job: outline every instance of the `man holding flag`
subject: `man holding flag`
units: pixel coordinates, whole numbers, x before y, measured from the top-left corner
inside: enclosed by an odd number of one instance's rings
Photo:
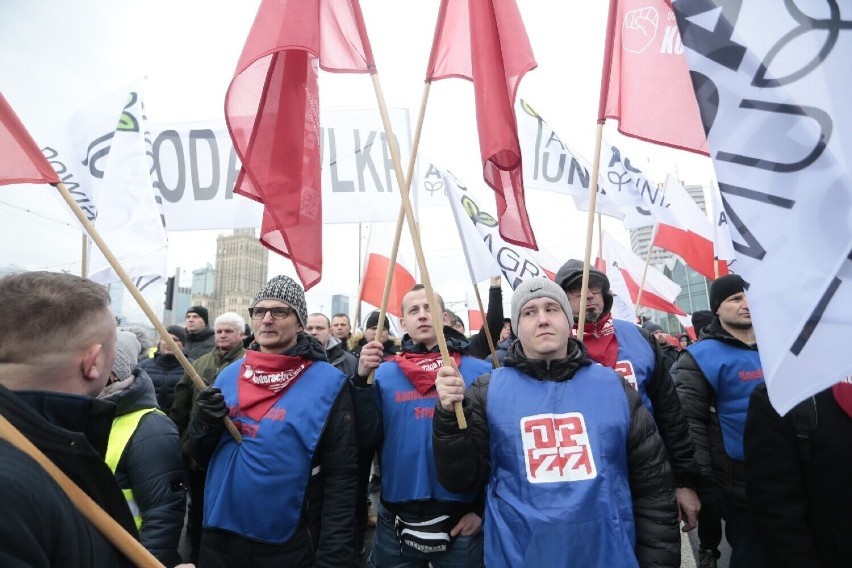
[[[613,318],[611,312],[613,296],[607,274],[590,267],[583,341],[591,359],[620,373],[638,392],[645,406],[654,418],[666,448],[677,487],[676,495],[685,533],[696,527],[700,504],[694,489],[699,477],[699,472],[694,458],[695,448],[691,439],[688,424],[683,414],[680,402],[664,361],[661,348],[653,336],[632,323]],[[556,283],[566,292],[575,318],[579,315],[583,261],[570,259],[560,268],[556,276]]]

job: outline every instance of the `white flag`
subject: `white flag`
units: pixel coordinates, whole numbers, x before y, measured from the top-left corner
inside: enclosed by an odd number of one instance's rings
[[[691,73],[702,79],[696,93],[727,217],[737,253],[737,271],[749,285],[747,293],[770,399],[779,413],[787,413],[795,404],[852,374],[852,361],[847,352],[852,329],[852,186],[849,161],[852,144],[852,107],[849,103],[851,35],[841,30],[850,14],[831,11],[828,2],[813,0],[729,3],[718,0],[677,0],[674,5]],[[825,23],[824,32],[814,31],[815,22]]]
[[[167,240],[151,174],[152,165],[149,159],[150,139],[143,107],[140,83],[108,97],[79,113],[75,117],[81,131],[85,131],[84,125],[111,125],[104,135],[88,146],[75,148],[78,158],[77,163],[81,163],[87,168],[80,172],[80,183],[83,188],[88,188],[98,212],[94,225],[103,239],[122,267],[141,289],[164,279],[166,268]],[[92,247],[88,277],[94,281],[106,284],[120,279],[97,247]]]
[[[443,172],[444,182],[464,248],[469,268],[474,278],[478,282],[497,275],[503,274],[513,289],[525,279],[537,276],[546,276],[553,279],[558,265],[547,253],[530,249],[507,243],[500,237],[496,218],[481,209],[468,188],[464,186],[449,172]]]
[[[730,225],[725,211],[721,201],[721,196],[717,188],[711,184],[710,191],[713,213],[712,217],[714,246],[716,258],[727,263],[729,270],[733,269],[736,258],[730,231]]]

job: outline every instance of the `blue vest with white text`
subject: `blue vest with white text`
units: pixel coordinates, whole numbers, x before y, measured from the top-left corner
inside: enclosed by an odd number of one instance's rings
[[[764,382],[762,366],[758,351],[735,346],[710,338],[691,345],[687,348],[698,364],[716,394],[716,411],[721,429],[725,449],[728,456],[736,460],[744,461],[743,438],[746,417],[750,396],[755,387]]]
[[[645,336],[641,333],[636,325],[626,321],[613,319],[613,323],[618,346],[616,369],[623,375],[630,385],[637,389],[643,404],[654,417],[654,412],[652,404],[647,394],[647,385],[653,375],[656,366],[655,353]]]
[[[453,493],[446,490],[438,481],[434,463],[432,437],[432,420],[438,396],[433,388],[424,398],[411,383],[394,360],[380,365],[375,375],[375,381],[378,403],[382,415],[384,439],[381,452],[381,492],[383,501],[398,503],[421,500],[434,500],[458,502],[472,502],[475,498],[475,492]],[[479,376],[491,370],[492,366],[488,362],[463,355],[459,369],[467,388]]]
[[[539,381],[511,367],[492,370],[488,389],[486,414],[490,437],[491,471],[487,489],[484,521],[485,566],[529,566],[638,567],[635,551],[636,535],[629,479],[627,451],[630,420],[628,401],[620,377],[609,368],[594,364],[578,370],[572,379],[563,382]]]
[[[230,410],[230,417],[242,434],[244,440],[239,445],[228,432],[224,432],[209,465],[205,487],[203,526],[232,532],[252,539],[269,543],[285,543],[295,534],[302,511],[304,496],[310,477],[323,473],[311,470],[311,462],[333,405],[347,379],[340,371],[325,362],[315,361],[258,422],[241,413],[238,403],[238,372],[244,360],[240,359],[227,367],[217,377],[215,385],[221,389]]]

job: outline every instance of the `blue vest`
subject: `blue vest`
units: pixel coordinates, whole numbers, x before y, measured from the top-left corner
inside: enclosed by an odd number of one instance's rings
[[[527,566],[638,567],[635,551],[636,538],[628,469],[627,447],[630,419],[628,403],[620,377],[609,368],[596,364],[580,369],[571,380],[562,382],[538,381],[511,367],[493,370],[488,388],[486,413],[490,436],[491,471],[487,489],[484,521],[485,566]]]
[[[630,385],[637,389],[643,404],[654,417],[653,406],[647,394],[647,384],[651,379],[655,370],[656,363],[654,351],[646,338],[635,325],[627,321],[612,319],[618,346],[616,370],[621,372]]]
[[[238,404],[238,373],[242,363],[242,358],[219,373],[215,385],[221,389],[230,410],[230,416],[244,437],[239,445],[228,432],[224,433],[211,459],[206,478],[203,523],[203,527],[226,530],[255,540],[276,544],[288,541],[296,531],[301,514],[304,496],[310,477],[323,472],[311,470],[311,462],[332,407],[346,380],[342,373],[325,362],[315,361],[258,422],[242,414]]]
[[[421,500],[436,500],[456,502],[472,502],[475,498],[475,492],[453,493],[446,490],[438,481],[433,457],[432,426],[437,395],[433,389],[424,398],[411,383],[394,360],[381,364],[375,375],[375,381],[378,404],[382,414],[384,439],[381,452],[381,491],[383,500],[392,503],[398,503]],[[463,355],[459,369],[467,387],[477,377],[491,370],[492,366],[485,361]]]
[[[712,339],[707,339],[691,345],[687,348],[698,364],[716,394],[716,410],[722,433],[725,450],[729,457],[740,461],[744,461],[743,438],[746,417],[750,396],[755,387],[764,382],[763,373],[758,351],[734,346]]]

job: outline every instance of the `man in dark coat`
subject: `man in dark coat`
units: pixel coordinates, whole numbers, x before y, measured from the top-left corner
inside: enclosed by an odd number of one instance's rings
[[[370,313],[365,321],[364,331],[360,333],[352,334],[349,339],[349,351],[358,358],[362,348],[368,343],[376,340],[376,333],[378,325],[380,310],[375,310]],[[386,314],[381,339],[384,358],[393,356],[401,351],[400,343],[398,339],[390,336],[389,321]]]
[[[487,485],[483,529],[485,533],[485,566],[545,566],[570,564],[580,566],[680,566],[680,542],[674,480],[662,441],[637,392],[611,368],[592,364],[581,343],[571,337],[572,311],[564,291],[547,278],[532,278],[521,283],[513,293],[511,317],[518,339],[511,347],[504,366],[480,377],[467,389],[457,370],[442,366],[436,381],[438,398],[433,423],[435,464],[439,481],[450,491],[478,490]],[[460,430],[453,411],[453,402],[462,402],[468,428]]]
[[[746,495],[749,508],[764,546],[768,564],[774,568],[829,567],[852,566],[852,453],[848,450],[852,439],[852,378],[846,380],[807,399],[782,417],[772,407],[765,384],[760,385],[752,391],[744,435]]]
[[[309,314],[305,331],[320,343],[326,352],[327,361],[347,376],[350,377],[354,375],[357,369],[357,358],[345,349],[342,342],[331,334],[331,325],[326,315],[319,313]]]
[[[156,397],[160,410],[168,415],[173,405],[176,385],[184,374],[184,370],[174,353],[172,353],[168,344],[161,339],[158,343],[158,349],[153,358],[145,358],[140,360],[139,367],[146,371],[153,384]],[[186,339],[186,332],[181,326],[173,325],[167,327],[167,331],[178,347],[183,350]],[[188,357],[190,364],[194,360]],[[185,356],[187,351],[183,351]]]
[[[196,461],[207,470],[203,534],[199,564],[209,567],[245,565],[249,558],[254,566],[301,566],[332,567],[353,566],[357,558],[355,547],[356,466],[357,450],[354,412],[347,377],[326,362],[325,350],[303,330],[308,320],[303,288],[287,276],[277,276],[257,293],[250,309],[256,340],[243,358],[222,371],[213,386],[200,391],[186,436],[187,446]],[[362,351],[358,372],[367,373],[378,366],[382,353],[377,345],[369,345]],[[245,440],[239,445],[224,429],[222,418],[229,414]]]
[[[486,359],[491,353],[486,334],[490,334],[494,345],[497,346],[504,324],[503,301],[501,285],[501,277],[493,277],[490,282],[488,305],[486,309],[485,320],[481,328],[478,333],[473,333],[470,337],[470,346],[468,350],[468,355],[482,359]]]
[[[116,322],[109,308],[109,297],[104,287],[77,276],[44,272],[27,272],[0,278],[0,338],[0,413],[133,537],[137,532],[126,501],[104,458],[115,405],[93,398],[103,389],[115,360]],[[0,566],[74,567],[130,565],[129,561],[77,510],[63,490],[35,461],[6,441],[0,441]]]
[[[215,346],[215,336],[214,329],[209,326],[209,313],[207,308],[202,306],[192,306],[187,310],[185,318],[185,326],[187,334],[185,344],[185,349],[189,357],[195,359],[209,352]]]
[[[763,383],[763,373],[743,280],[739,275],[731,274],[715,279],[710,288],[710,303],[714,318],[702,331],[699,341],[681,352],[672,374],[690,427],[703,480],[701,492],[713,494],[715,489],[719,492],[725,521],[725,535],[731,547],[731,568],[766,566],[765,556],[746,502],[745,489],[743,438],[750,395],[756,386]]]

